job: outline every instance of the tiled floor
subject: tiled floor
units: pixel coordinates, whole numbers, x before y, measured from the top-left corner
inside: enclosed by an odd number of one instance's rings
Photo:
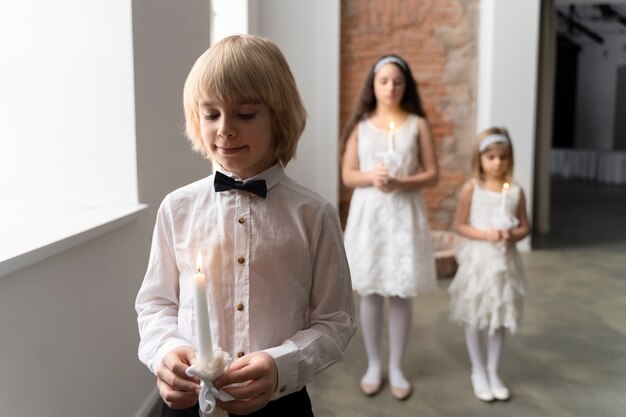
[[[501,376],[515,395],[509,402],[483,403],[473,397],[469,375],[469,364],[461,328],[449,322],[447,316],[448,298],[446,289],[451,280],[440,280],[440,289],[434,294],[415,300],[412,336],[406,360],[406,371],[414,386],[414,395],[404,402],[393,400],[387,388],[375,398],[363,397],[356,385],[367,364],[360,332],[355,336],[346,353],[345,361],[330,368],[309,385],[316,417],[421,416],[505,416],[509,417],[548,416],[624,416],[626,406],[626,187],[603,187],[581,182],[554,179],[553,184],[552,210],[553,229],[549,235],[534,240],[534,251],[522,254],[530,283],[526,306],[526,316],[520,331],[506,340],[501,363]]]

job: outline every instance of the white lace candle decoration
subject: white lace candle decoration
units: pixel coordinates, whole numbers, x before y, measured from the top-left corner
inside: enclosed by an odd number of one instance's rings
[[[212,356],[212,342],[209,315],[207,303],[207,289],[206,278],[202,271],[202,255],[198,252],[196,263],[196,268],[197,272],[194,276],[195,282],[195,299],[196,321],[196,332],[198,340],[198,359],[203,362],[209,362]]]
[[[395,122],[390,120],[388,134],[387,133],[388,144],[388,152],[391,153],[395,151],[394,136]]]

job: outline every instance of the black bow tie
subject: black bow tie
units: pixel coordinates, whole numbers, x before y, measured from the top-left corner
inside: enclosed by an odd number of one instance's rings
[[[267,193],[267,189],[265,180],[255,180],[244,182],[235,180],[217,171],[216,170],[214,181],[214,188],[216,192],[220,192],[233,189],[242,190],[255,194],[265,199]]]

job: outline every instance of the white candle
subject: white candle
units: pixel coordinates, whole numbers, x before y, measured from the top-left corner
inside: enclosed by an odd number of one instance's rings
[[[500,198],[500,207],[501,213],[502,215],[506,215],[506,208],[507,192],[509,188],[509,183],[505,182],[504,182],[502,186],[502,190]]]
[[[395,149],[394,140],[394,136],[395,122],[390,120],[388,133],[387,137],[388,141],[388,151],[392,153]]]
[[[196,332],[198,340],[198,359],[203,362],[208,362],[212,356],[212,343],[206,292],[207,292],[206,278],[202,272],[202,257],[199,252],[197,256],[196,266],[197,272],[194,276],[195,280],[195,299],[196,321]]]

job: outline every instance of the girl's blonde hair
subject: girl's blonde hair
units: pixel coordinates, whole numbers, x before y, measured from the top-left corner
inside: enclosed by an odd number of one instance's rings
[[[484,130],[478,134],[474,145],[474,149],[472,161],[472,173],[475,178],[482,180],[484,172],[483,172],[480,159],[480,155],[496,146],[507,146],[509,150],[510,162],[507,170],[505,174],[505,178],[512,179],[514,164],[514,154],[511,139],[507,130],[507,129],[500,127],[493,127]],[[496,142],[485,147],[481,152],[479,148],[482,141],[490,135],[500,135],[508,139],[508,144],[501,142]]]
[[[199,104],[204,101],[237,102],[251,102],[262,103],[268,106],[271,117],[276,159],[284,166],[295,156],[298,141],[305,127],[307,115],[301,100],[293,75],[283,54],[272,41],[253,35],[232,35],[221,40],[202,54],[196,61],[191,69],[184,86],[183,101],[187,136],[196,151],[210,159],[212,155],[201,139]]]

